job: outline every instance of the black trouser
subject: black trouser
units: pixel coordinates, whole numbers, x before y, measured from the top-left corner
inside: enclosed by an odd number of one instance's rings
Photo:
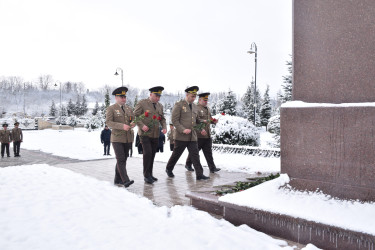
[[[166,170],[171,171],[173,170],[175,165],[181,156],[185,149],[186,148],[187,148],[191,157],[196,174],[197,177],[203,175],[203,169],[199,159],[199,153],[197,143],[196,141],[183,141],[175,140],[175,142],[173,152],[167,164]]]
[[[4,154],[5,148],[6,150],[7,156],[10,156],[9,147],[9,143],[1,143],[1,155],[3,158]]]
[[[20,149],[20,147],[21,141],[14,141],[13,144],[13,149],[15,157],[17,155],[19,155]]]
[[[104,153],[105,155],[109,155],[110,153],[110,142],[104,142]]]
[[[174,144],[170,144],[170,149],[172,152],[174,148]]]
[[[143,150],[142,145],[140,142],[137,147],[138,148],[138,152],[139,154],[143,154]]]
[[[120,182],[120,181],[124,182],[128,182],[129,180],[129,176],[128,178],[126,167],[126,163],[128,156],[129,151],[129,147],[131,147],[131,143],[112,142],[112,144],[116,157],[117,162],[116,165],[115,178],[115,182]]]
[[[212,150],[212,139],[210,138],[198,138],[198,151],[202,150],[210,170],[214,170],[216,167],[213,159]],[[186,160],[186,164],[187,166],[191,166],[192,164],[192,162],[190,154],[189,154]]]
[[[159,139],[157,138],[151,138],[147,136],[141,136],[141,141],[143,149],[143,173],[145,178],[151,177],[153,174],[153,165],[156,152],[158,147]]]

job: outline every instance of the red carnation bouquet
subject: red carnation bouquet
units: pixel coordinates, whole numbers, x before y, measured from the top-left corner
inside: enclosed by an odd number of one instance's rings
[[[153,115],[152,119],[149,124],[145,125],[150,129],[152,128],[159,122],[157,121],[161,121],[161,117],[159,116]],[[147,117],[149,117],[149,112],[146,111],[145,113],[139,116],[136,116],[133,122],[136,123],[143,120]],[[144,135],[149,135],[147,134],[151,131],[149,129],[149,131],[144,133]]]

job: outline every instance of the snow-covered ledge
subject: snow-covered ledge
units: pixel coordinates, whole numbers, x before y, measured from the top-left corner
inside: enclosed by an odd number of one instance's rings
[[[375,107],[375,102],[352,103],[343,103],[339,104],[329,103],[309,103],[301,101],[289,101],[291,102],[287,102],[281,105],[282,108],[311,108],[330,107]]]
[[[316,222],[358,232],[375,235],[375,203],[367,202],[340,200],[335,199],[320,192],[305,192],[292,190],[288,184],[290,180],[287,174],[281,174],[280,177],[244,191],[232,194],[228,194],[219,198],[219,202],[231,203],[236,205],[278,214],[281,214]],[[288,188],[284,188],[285,184]]]

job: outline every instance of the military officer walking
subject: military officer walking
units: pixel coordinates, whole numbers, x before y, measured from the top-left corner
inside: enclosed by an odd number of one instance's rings
[[[111,138],[112,146],[114,150],[116,157],[117,162],[115,172],[114,185],[123,185],[127,187],[134,183],[134,181],[129,179],[127,174],[126,165],[127,159],[129,155],[129,148],[131,147],[134,137],[131,131],[136,124],[132,123],[134,116],[132,109],[126,105],[126,93],[129,88],[123,87],[119,87],[113,91],[112,95],[114,95],[116,103],[112,105],[107,108],[106,117],[106,124],[112,129]]]
[[[208,164],[211,174],[220,171],[221,169],[216,167],[213,159],[212,152],[212,140],[210,130],[211,112],[208,106],[207,107],[208,101],[208,96],[211,94],[207,92],[208,93],[203,93],[199,94],[199,98],[197,106],[199,120],[203,121],[206,125],[204,129],[208,133],[204,135],[197,131],[198,143],[198,151],[202,150]],[[192,161],[190,153],[187,158],[185,168],[189,171],[195,171],[192,167]]]
[[[153,165],[156,152],[158,147],[159,141],[159,123],[162,127],[161,133],[166,134],[166,125],[166,121],[164,115],[163,108],[162,104],[159,103],[160,97],[164,88],[160,86],[149,88],[150,94],[149,98],[139,101],[136,106],[133,114],[137,117],[141,116],[147,112],[147,116],[142,120],[137,121],[138,130],[138,134],[143,148],[143,169],[144,179],[146,183],[151,184],[159,179],[153,176]]]
[[[185,149],[187,148],[191,157],[196,174],[196,180],[205,180],[210,178],[203,174],[203,169],[200,162],[198,149],[197,142],[197,133],[193,127],[198,123],[203,122],[199,120],[197,106],[193,103],[196,97],[197,91],[200,89],[196,86],[185,89],[186,95],[185,99],[178,102],[174,105],[172,112],[172,122],[176,129],[175,134],[175,143],[173,152],[167,164],[166,169],[167,175],[170,177],[174,177],[173,171],[174,167],[178,160],[181,156]],[[200,133],[205,136],[207,133],[203,128]]]
[[[1,155],[2,159],[4,157],[5,149],[6,149],[7,158],[8,157],[10,157],[9,147],[9,143],[12,142],[12,138],[11,131],[7,130],[8,126],[9,125],[5,123],[2,125],[3,129],[3,130],[0,131],[0,135],[1,149]]]
[[[14,156],[16,157],[20,157],[19,153],[20,151],[20,145],[23,140],[23,135],[22,131],[19,127],[19,122],[17,122],[15,123],[14,124],[15,127],[14,127],[11,132],[12,135],[13,145]]]

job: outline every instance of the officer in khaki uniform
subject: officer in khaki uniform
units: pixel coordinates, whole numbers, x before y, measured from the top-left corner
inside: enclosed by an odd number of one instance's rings
[[[19,153],[20,151],[20,145],[23,140],[23,135],[22,131],[19,127],[19,122],[14,123],[14,127],[15,126],[12,130],[11,135],[12,133],[13,145],[13,149],[15,158],[16,157],[20,157]]]
[[[174,137],[174,127],[172,123],[168,124],[170,125],[170,130],[168,132],[168,136],[167,134],[168,139],[170,142],[170,150],[173,151],[174,147],[175,140]]]
[[[221,169],[216,167],[213,160],[212,151],[212,141],[210,128],[211,112],[207,105],[208,101],[208,96],[211,94],[207,92],[199,94],[199,98],[197,106],[198,110],[198,114],[199,120],[203,121],[206,125],[204,129],[208,133],[205,135],[203,135],[197,131],[198,143],[198,150],[202,150],[206,159],[209,168],[211,173],[219,172]],[[195,170],[191,167],[192,163],[190,153],[187,158],[185,168],[189,171],[193,171]]]
[[[114,184],[117,185],[123,185],[127,187],[134,183],[134,181],[129,179],[126,168],[126,162],[129,155],[129,150],[131,146],[134,139],[134,135],[132,133],[132,128],[136,125],[133,123],[134,115],[132,110],[130,106],[125,105],[126,101],[126,93],[128,89],[125,87],[119,87],[113,91],[112,95],[116,95],[115,96],[116,103],[108,107],[106,113],[106,124],[112,129],[111,138],[112,146],[114,150],[116,156],[117,162],[116,166]]]
[[[175,127],[175,143],[173,152],[167,164],[166,169],[167,175],[170,177],[174,177],[173,171],[174,167],[178,160],[181,156],[185,149],[187,148],[191,157],[196,174],[196,180],[205,180],[210,178],[203,175],[203,169],[200,162],[198,149],[197,142],[197,132],[192,128],[201,122],[203,122],[199,120],[197,106],[193,103],[196,97],[199,88],[195,86],[185,89],[186,95],[185,99],[178,102],[174,105],[172,112],[172,122]],[[200,133],[204,135],[208,133],[203,129]]]
[[[8,124],[6,123],[2,124],[3,130],[0,131],[0,135],[1,149],[1,156],[3,159],[5,150],[6,148],[7,157],[10,157],[9,147],[9,143],[12,142],[12,138],[11,131],[7,130]]]
[[[136,106],[133,114],[137,117],[144,114],[147,112],[149,117],[146,117],[142,120],[137,121],[138,130],[138,134],[143,148],[143,170],[144,178],[145,182],[151,184],[159,179],[153,176],[153,165],[156,152],[158,147],[160,130],[159,129],[159,123],[162,127],[162,133],[166,135],[166,122],[163,110],[163,106],[159,103],[160,97],[164,88],[160,86],[157,86],[149,89],[150,93],[149,98],[139,101]],[[153,120],[154,121],[151,127],[149,127]]]

